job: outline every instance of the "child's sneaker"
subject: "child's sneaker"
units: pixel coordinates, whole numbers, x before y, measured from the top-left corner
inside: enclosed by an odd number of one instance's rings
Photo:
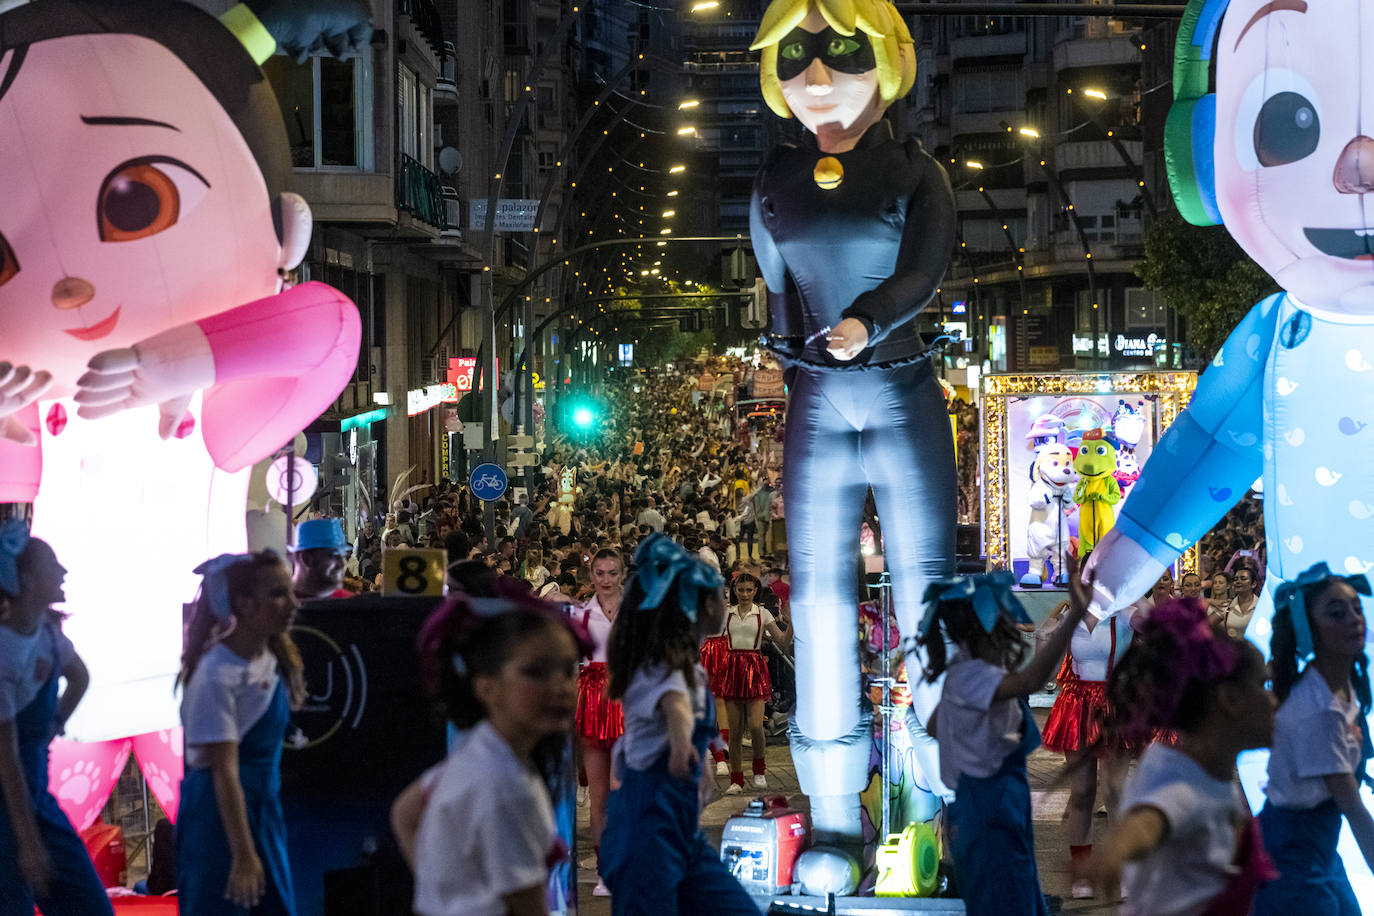
[[[744,788],[740,784],[732,782],[723,793],[724,795],[731,796],[742,794]]]
[[[762,790],[768,788],[766,777],[762,774],[757,774],[753,776],[753,784],[754,788]]]
[[[1074,899],[1091,899],[1095,896],[1093,887],[1090,880],[1083,878],[1074,881],[1071,888],[1071,897]]]
[[[728,777],[730,775],[729,764],[723,760],[717,762],[715,772],[716,776],[724,776]]]
[[[593,890],[593,896],[600,897],[610,897],[611,893],[602,879],[598,879],[597,883]]]

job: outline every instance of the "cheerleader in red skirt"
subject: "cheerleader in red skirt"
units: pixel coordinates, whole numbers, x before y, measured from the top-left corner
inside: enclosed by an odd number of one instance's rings
[[[1082,866],[1092,854],[1091,829],[1100,766],[1102,778],[1103,802],[1111,819],[1116,813],[1129,758],[1124,747],[1108,748],[1099,739],[1108,710],[1104,685],[1113,667],[1131,641],[1128,611],[1102,621],[1089,613],[1077,625],[1058,678],[1059,692],[1042,734],[1043,747],[1064,754],[1071,777],[1066,826],[1071,862]],[[1083,879],[1074,881],[1071,892],[1074,899],[1091,899],[1094,890],[1090,881]],[[1061,611],[1069,606],[1067,601],[1054,613],[1041,639],[1055,628]]]
[[[594,650],[590,661],[584,665],[578,679],[576,726],[589,793],[592,842],[599,858],[600,839],[605,823],[607,799],[611,786],[611,749],[624,731],[623,707],[620,703],[607,698],[605,690],[607,681],[606,648],[613,621],[619,609],[623,587],[624,563],[620,553],[611,549],[601,549],[593,558],[591,572],[594,595],[582,607],[574,611],[592,637]],[[609,892],[598,875],[598,883],[593,893],[597,896],[608,896]]]
[[[745,785],[742,769],[742,738],[747,727],[752,739],[754,788],[767,789],[765,757],[766,741],[763,728],[765,702],[772,692],[766,661],[760,649],[765,632],[780,645],[786,645],[787,635],[777,626],[768,610],[753,602],[760,587],[759,580],[751,574],[741,573],[733,581],[729,592],[733,605],[726,614],[725,635],[728,645],[719,679],[712,678],[711,689],[723,702],[728,722],[730,783],[725,795],[741,794]]]

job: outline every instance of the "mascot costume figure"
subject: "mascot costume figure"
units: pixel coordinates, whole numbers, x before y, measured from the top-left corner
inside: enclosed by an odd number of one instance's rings
[[[47,540],[67,565],[67,631],[90,666],[91,688],[67,731],[75,741],[54,744],[52,789],[79,828],[92,823],[132,748],[158,801],[174,819],[181,768],[178,699],[172,692],[182,646],[182,604],[193,599],[200,578],[191,571],[208,557],[246,550],[245,512],[250,470],[326,410],[355,371],[361,333],[358,311],[340,292],[316,282],[285,288],[289,272],[304,258],[311,232],[310,208],[288,189],[292,163],[280,108],[259,64],[278,49],[294,54],[367,52],[371,26],[366,3],[255,0],[235,7],[218,20],[198,8],[169,0],[37,0],[0,14],[0,437],[0,503],[33,504],[33,533]]]
[[[952,573],[957,489],[953,442],[945,404],[914,320],[935,294],[953,252],[955,209],[947,174],[914,140],[897,140],[882,113],[909,90],[915,78],[914,47],[901,15],[887,0],[775,0],[767,8],[752,49],[761,51],[761,90],[771,110],[785,118],[796,117],[806,129],[802,142],[774,150],[756,178],[751,205],[751,239],[768,291],[774,349],[786,360],[790,394],[784,446],[787,519],[799,695],[790,741],[801,787],[810,797],[817,842],[856,851],[861,843],[860,794],[866,783],[871,727],[861,708],[854,569],[866,492],[871,486],[882,521],[885,551],[901,633],[916,633],[925,583]],[[938,699],[938,683],[913,697],[917,730]],[[929,761],[935,761],[933,741],[921,733],[915,738]]]
[[[1264,0],[1191,0],[1181,24],[1175,53],[1174,100],[1166,126],[1166,157],[1174,196],[1184,217],[1199,225],[1223,224],[1240,245],[1284,290],[1256,304],[1233,331],[1202,376],[1192,400],[1151,454],[1113,530],[1101,543],[1084,573],[1095,573],[1101,614],[1113,612],[1145,593],[1167,565],[1212,528],[1258,477],[1263,482],[1267,569],[1262,593],[1246,635],[1264,650],[1270,642],[1274,590],[1323,560],[1335,573],[1364,574],[1374,567],[1374,252],[1374,137],[1365,95],[1374,77],[1374,15],[1364,0],[1271,3]],[[1253,805],[1265,767],[1241,756],[1240,777]],[[1215,52],[1215,93],[1209,92],[1209,67]],[[1346,862],[1360,860],[1359,852],[1347,846]]]
[[[1031,511],[1027,531],[1028,556],[1030,567],[1020,584],[1027,587],[1039,587],[1048,581],[1047,563],[1052,564],[1056,580],[1062,582],[1065,568],[1065,557],[1072,551],[1068,517],[1075,509],[1073,494],[1075,473],[1073,451],[1064,444],[1052,443],[1040,447],[1032,467],[1033,480],[1028,497],[1028,505]]]
[[[1112,527],[1115,520],[1114,506],[1121,501],[1121,491],[1115,476],[1117,468],[1117,450],[1101,429],[1094,429],[1083,435],[1074,460],[1074,470],[1081,476],[1072,496],[1080,508],[1079,517],[1079,550],[1085,554],[1095,547]]]

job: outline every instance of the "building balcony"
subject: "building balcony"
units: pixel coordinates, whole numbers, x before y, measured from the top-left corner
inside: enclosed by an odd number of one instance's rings
[[[1061,174],[1076,171],[1102,169],[1120,169],[1129,167],[1110,141],[1070,142],[1057,145],[1054,150],[1054,165]],[[1138,169],[1141,163],[1142,145],[1140,140],[1122,140],[1121,144],[1134,167]]]
[[[441,63],[440,70],[434,90],[433,101],[436,108],[446,106],[455,106],[459,103],[457,57],[455,45],[451,42],[444,42],[444,52]]]
[[[434,0],[396,0],[396,10],[398,17],[405,17],[415,31],[429,46],[435,57],[443,57],[446,52],[445,44],[451,49],[452,45],[444,41],[442,23],[437,5]],[[398,22],[398,27],[405,24]]]
[[[448,225],[447,207],[438,176],[408,155],[401,153],[395,188],[395,205],[400,217],[408,216],[410,220],[432,227],[436,235]]]
[[[1067,30],[1060,33],[1061,39],[1056,43],[1053,53],[1054,68],[1056,72],[1074,69],[1130,65],[1139,65],[1139,46],[1127,35],[1110,35],[1103,37],[1079,37],[1079,30]]]
[[[1018,108],[976,112],[954,111],[950,118],[950,126],[953,136],[999,134],[1005,133],[1007,124],[1016,125],[1025,123],[1026,117],[1025,111]]]
[[[1025,213],[1027,196],[1025,188],[988,188],[987,193],[992,199],[998,213],[1006,214]],[[988,215],[991,211],[983,194],[975,190],[959,190],[955,192],[957,211],[967,211],[975,215],[979,212]]]
[[[985,59],[990,57],[1024,55],[1026,51],[1026,32],[1010,32],[1003,34],[990,34],[974,35],[954,38],[950,47],[950,57],[955,60],[966,59]]]

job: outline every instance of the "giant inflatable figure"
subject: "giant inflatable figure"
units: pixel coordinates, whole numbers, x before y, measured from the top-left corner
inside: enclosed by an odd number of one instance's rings
[[[317,22],[351,4],[364,17],[349,29],[306,36],[269,1],[235,7],[219,21],[193,6],[166,0],[37,0],[0,16],[0,503],[33,503],[33,528],[67,561],[68,631],[92,670],[90,690],[67,735],[89,743],[130,738],[160,803],[174,813],[179,756],[177,699],[172,690],[181,647],[181,608],[197,591],[193,568],[209,556],[246,550],[245,506],[249,469],[327,409],[355,369],[360,337],[358,311],[341,293],[315,282],[283,290],[283,277],[303,258],[312,228],[308,206],[288,189],[292,164],[279,106],[258,64],[280,46],[294,54],[367,48],[367,6],[332,0],[304,12]],[[52,782],[78,825],[100,807],[130,746],[124,742],[67,746]]]
[[[860,836],[859,794],[866,783],[870,727],[861,714],[854,569],[866,490],[871,486],[880,516],[901,633],[916,633],[925,582],[952,572],[957,487],[953,442],[944,402],[913,320],[934,296],[953,250],[955,209],[947,175],[915,140],[897,141],[882,114],[914,84],[915,66],[913,43],[898,11],[885,0],[776,0],[767,8],[752,48],[761,50],[761,89],[770,108],[782,117],[796,116],[807,131],[801,144],[774,151],[756,178],[751,207],[751,239],[767,287],[775,347],[787,361],[790,392],[784,448],[786,505],[799,695],[793,725],[793,754],[801,787],[809,796],[817,840],[853,847]],[[937,686],[914,698],[918,718],[928,714],[939,695]]]
[[[1368,197],[1374,190],[1374,141],[1365,97],[1374,69],[1374,16],[1362,0],[1268,2],[1257,0],[1193,0],[1186,9],[1176,48],[1173,104],[1166,126],[1166,156],[1179,212],[1196,224],[1221,224],[1285,290],[1258,303],[1236,327],[1202,377],[1192,400],[1154,450],[1117,521],[1089,562],[1104,609],[1117,609],[1145,593],[1164,567],[1211,528],[1259,477],[1263,480],[1267,568],[1264,590],[1246,634],[1262,648],[1268,646],[1275,589],[1320,560],[1339,573],[1362,574],[1374,567],[1374,225]],[[1216,92],[1209,95],[1208,68],[1216,47]]]

